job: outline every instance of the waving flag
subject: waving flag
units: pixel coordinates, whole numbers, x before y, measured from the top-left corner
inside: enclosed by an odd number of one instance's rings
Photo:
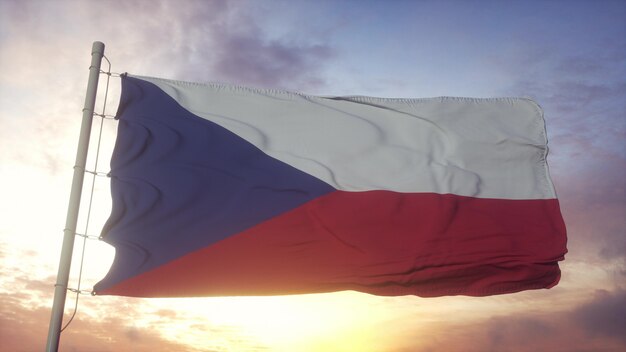
[[[278,90],[264,90],[217,84],[199,84],[127,75],[123,77],[118,136],[111,165],[112,212],[101,237],[116,248],[115,258],[108,275],[93,288],[97,294],[151,297],[291,294],[353,290],[379,295],[417,295],[422,296],[461,295],[479,296],[553,287],[561,277],[558,263],[567,251],[565,229],[546,162],[546,136],[542,112],[532,100],[514,98],[484,99],[461,98],[391,99],[364,97],[319,97]]]

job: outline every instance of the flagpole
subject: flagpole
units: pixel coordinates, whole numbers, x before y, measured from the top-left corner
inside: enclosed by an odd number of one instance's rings
[[[56,352],[58,349],[67,290],[79,210],[88,150],[91,129],[102,59],[104,52],[104,43],[96,41],[92,44],[91,62],[86,95],[83,111],[82,122],[79,139],[66,221],[64,236],[59,265],[49,328],[46,348],[46,352]]]

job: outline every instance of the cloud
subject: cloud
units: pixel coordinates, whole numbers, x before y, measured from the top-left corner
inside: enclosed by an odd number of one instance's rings
[[[601,338],[604,337],[613,338],[621,341],[626,347],[626,310],[626,290],[619,290],[615,292],[611,292],[604,290],[597,290],[593,300],[586,304],[576,309],[572,314],[573,318],[580,323],[589,336]]]
[[[324,85],[323,69],[334,56],[334,49],[319,34],[309,40],[305,33],[299,33],[299,38],[292,38],[287,34],[276,37],[267,35],[257,20],[263,13],[250,14],[245,3],[221,1],[142,1],[90,2],[62,1],[52,3],[32,1],[0,1],[0,67],[0,118],[3,128],[0,132],[0,158],[28,163],[56,173],[72,161],[86,83],[90,47],[93,40],[103,40],[107,46],[105,52],[113,64],[113,70],[191,81],[224,81],[240,84],[299,90],[313,89]],[[114,110],[119,90],[118,81],[114,79],[109,102],[109,114]],[[102,94],[97,105],[102,105]]]
[[[1,270],[2,278],[2,292],[0,292],[0,340],[3,344],[0,349],[8,351],[30,351],[43,350],[45,345],[51,310],[48,305],[52,302],[52,296],[55,278],[51,277],[39,279],[31,274],[23,271],[6,262],[6,257],[2,256],[3,265]],[[188,346],[169,341],[160,336],[158,332],[148,328],[139,328],[131,326],[133,322],[125,319],[123,314],[130,311],[120,312],[116,314],[108,314],[106,318],[90,315],[88,307],[81,305],[80,311],[70,327],[62,335],[60,349],[67,351],[149,351],[160,350],[166,351],[195,350]],[[66,322],[71,309],[68,302],[66,314]],[[72,301],[71,294],[68,301]]]
[[[69,351],[196,351],[192,347],[163,339],[158,333],[148,328],[127,328],[128,321],[121,318],[109,319],[83,319],[80,315],[72,324],[70,328],[61,335],[60,350]],[[0,298],[0,304],[3,308],[0,318],[0,339],[2,343],[2,349],[8,351],[30,351],[43,350],[46,342],[47,328],[50,317],[50,309],[42,308],[29,309],[18,304],[7,295],[2,294]]]
[[[218,9],[208,8],[204,2],[193,3],[192,9],[172,24],[171,30],[176,33],[180,33],[174,41],[179,50],[178,67],[176,75],[192,81],[205,80],[212,81],[219,80],[236,83],[274,88],[305,89],[317,87],[324,84],[320,69],[334,57],[334,50],[317,36],[317,40],[311,42],[287,38],[269,38],[255,20],[263,13],[248,14],[245,8],[222,5]],[[260,9],[256,11],[268,11]]]
[[[290,38],[288,34],[278,37],[269,37],[257,21],[269,9],[256,8],[252,10],[241,1],[188,1],[184,2],[166,1],[143,1],[121,2],[120,6],[112,7],[107,3],[80,5],[73,2],[64,4],[72,10],[77,8],[88,14],[87,18],[97,18],[95,26],[85,22],[85,27],[92,32],[100,31],[103,39],[109,46],[110,56],[118,70],[191,81],[221,81],[277,88],[304,89],[325,84],[320,69],[334,57],[334,51],[320,35],[307,36],[301,32],[299,38]],[[110,26],[111,19],[115,19],[115,26]],[[89,42],[85,37],[83,46]]]
[[[136,326],[135,321],[143,314],[131,307],[126,306],[124,310],[116,311],[115,305],[107,305],[108,314],[101,316],[94,316],[85,311],[85,303],[81,303],[79,314],[75,317],[70,326],[61,336],[60,350],[69,351],[192,351],[199,350],[192,346],[166,339],[161,335],[161,331],[153,326]],[[11,351],[28,351],[43,350],[50,317],[50,309],[38,304],[33,305],[30,299],[33,295],[29,293],[12,294],[4,293],[0,294],[0,304],[3,308],[0,314],[0,339],[2,343],[2,350]],[[174,318],[164,316],[163,320],[170,320]],[[48,285],[46,294],[52,289]],[[37,296],[45,295],[40,292]],[[208,348],[201,351],[210,351]]]
[[[626,122],[623,118],[623,112],[626,108],[626,70],[622,64],[626,58],[626,46],[598,47],[596,51],[585,55],[581,54],[559,53],[554,49],[544,48],[551,55],[532,55],[523,59],[511,57],[504,67],[514,75],[514,82],[508,89],[508,94],[532,96],[541,104],[545,111],[548,124],[552,136],[571,136],[584,138],[594,145],[626,160],[626,149],[622,140],[626,132]]]
[[[214,65],[214,70],[221,76],[230,81],[269,87],[300,89],[316,87],[324,84],[322,79],[316,77],[315,73],[319,72],[319,67],[334,54],[327,45],[306,45],[292,44],[277,40],[265,41],[257,34],[259,31],[252,32],[228,36],[218,39],[219,47],[219,56]]]
[[[262,343],[238,327],[225,324],[215,323],[183,310],[176,310],[170,306],[140,299],[119,297],[92,297],[81,294],[77,314],[69,326],[62,334],[60,350],[69,351],[198,351],[208,352],[223,350],[220,346],[237,347],[251,351],[264,350]],[[40,273],[33,269],[34,264],[30,262],[24,267],[15,258],[30,258],[32,250],[21,251],[16,249],[9,254],[5,252],[6,245],[0,241],[0,308],[0,338],[2,351],[30,351],[43,350],[50,318],[52,297],[56,278],[52,276],[42,277]],[[64,324],[66,324],[74,309],[74,293],[68,293],[65,309]]]
[[[626,339],[623,334],[626,328],[626,316],[625,311],[626,291],[618,290],[613,292],[597,291],[593,298],[578,303],[573,310],[547,310],[529,303],[527,310],[513,314],[497,316],[483,320],[478,318],[467,321],[463,324],[455,322],[434,323],[433,333],[420,335],[423,343],[418,349],[406,347],[399,348],[395,351],[484,351],[615,351],[626,350]]]

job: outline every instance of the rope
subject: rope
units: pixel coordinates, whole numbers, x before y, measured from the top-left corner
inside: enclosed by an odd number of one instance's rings
[[[85,290],[81,290],[70,288],[67,289],[67,290],[74,293],[81,294],[92,295],[92,291]]]
[[[94,112],[93,115],[96,116],[100,117],[104,119],[114,119],[112,120],[116,119],[116,116],[114,115],[103,114],[99,114]]]
[[[88,170],[84,170],[85,173],[87,173],[91,174],[95,176],[104,177],[110,177],[110,173],[105,172],[101,172]]]
[[[121,73],[109,72],[101,70],[100,69],[100,73],[105,74],[108,76],[113,77],[120,77],[124,74]]]
[[[100,240],[100,238],[101,237],[97,236],[90,235],[77,233],[74,235],[79,236],[88,239],[96,240]]]
[[[74,309],[72,314],[68,321],[59,332],[63,332],[70,324],[73,320],[77,312],[79,297],[82,294],[88,294],[93,295],[93,291],[80,290],[86,247],[86,243],[88,239],[100,239],[96,236],[88,235],[89,226],[95,187],[95,181],[97,176],[103,176],[110,177],[109,173],[85,170],[83,169],[84,172],[92,175],[91,189],[88,206],[88,210],[84,233],[84,234],[75,233],[76,236],[82,237],[83,241],[82,246],[81,255],[77,288],[67,288],[67,290],[76,294]],[[100,117],[100,122],[95,161],[93,170],[97,170],[98,166],[104,121],[108,119],[114,119],[114,115],[106,115],[106,109],[110,80],[111,77],[120,77],[120,74],[111,72],[111,64],[108,58],[103,55],[103,57],[109,65],[107,71],[100,70],[100,73],[105,74],[107,76],[102,114],[93,113],[94,116]]]

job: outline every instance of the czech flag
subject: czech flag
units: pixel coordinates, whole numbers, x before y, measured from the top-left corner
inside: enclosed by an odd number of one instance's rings
[[[445,97],[421,99],[394,99],[357,96],[320,97],[279,90],[256,89],[222,84],[201,84],[127,75],[122,78],[118,134],[111,165],[112,213],[102,232],[103,240],[115,247],[115,258],[108,274],[94,288],[95,294],[147,297],[274,295],[353,290],[378,295],[416,295],[426,297],[449,295],[481,296],[553,287],[560,279],[559,262],[566,252],[566,231],[547,166],[547,141],[542,111],[534,101],[520,98],[481,99]]]

